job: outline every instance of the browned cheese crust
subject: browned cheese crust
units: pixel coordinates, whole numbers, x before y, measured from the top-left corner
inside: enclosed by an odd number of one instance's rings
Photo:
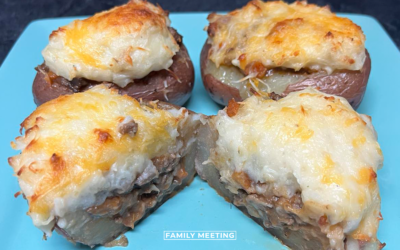
[[[368,51],[366,51],[366,59],[362,69],[358,71],[344,70],[337,70],[330,74],[318,72],[308,73],[306,78],[295,83],[289,85],[281,95],[283,97],[291,92],[303,90],[308,87],[313,87],[325,93],[341,96],[347,99],[355,110],[360,104],[366,90],[368,80],[371,69],[371,60]],[[204,86],[207,91],[213,100],[218,103],[223,105],[227,105],[228,101],[233,98],[237,101],[243,101],[238,89],[225,84],[210,74],[205,74],[205,70],[208,63],[212,63],[208,58],[210,46],[206,41],[201,52],[201,73]],[[295,71],[287,70],[287,74],[294,74]]]
[[[168,70],[153,71],[144,78],[135,80],[124,88],[121,88],[113,83],[113,87],[118,88],[121,94],[126,94],[137,99],[141,98],[148,101],[157,100],[168,102],[177,105],[183,105],[190,97],[194,84],[194,68],[186,48],[182,42],[182,38],[173,28],[169,29],[180,46],[180,49],[173,58],[173,63]],[[82,92],[98,84],[102,83],[81,78],[70,81],[49,71],[45,65],[42,65],[37,68],[37,73],[33,83],[32,90],[34,98],[34,102],[39,105],[63,95],[67,95],[78,92]]]

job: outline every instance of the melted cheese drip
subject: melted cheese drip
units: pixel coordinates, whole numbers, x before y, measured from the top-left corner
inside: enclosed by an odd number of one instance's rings
[[[257,0],[253,0],[241,9],[236,10],[225,15],[219,15],[213,14],[209,16],[209,42],[211,43],[210,58],[217,66],[224,65],[234,65],[244,70],[254,62],[262,63],[266,68],[283,67],[298,70],[305,68],[318,70],[322,69],[330,73],[336,69],[361,70],[366,57],[364,44],[365,37],[360,27],[347,18],[338,17],[327,8],[323,8],[303,2],[296,2],[290,5],[280,1],[272,2],[264,2]]]

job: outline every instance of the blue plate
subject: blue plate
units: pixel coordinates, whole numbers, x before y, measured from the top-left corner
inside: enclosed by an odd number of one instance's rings
[[[10,142],[18,135],[19,125],[35,108],[31,91],[32,82],[35,75],[34,67],[42,63],[41,50],[46,46],[50,32],[72,21],[71,17],[34,21],[27,27],[10,52],[0,69],[0,111],[1,117],[0,128],[0,158],[2,165],[0,169],[0,235],[1,249],[64,249],[87,248],[81,245],[74,246],[56,233],[46,241],[42,240],[42,232],[33,226],[31,219],[25,214],[28,209],[27,203],[22,197],[14,198],[13,194],[20,190],[17,181],[13,175],[12,168],[7,165],[7,158],[17,153],[10,148]],[[166,203],[133,230],[126,233],[129,241],[128,249],[250,249],[287,249],[255,223],[234,207],[229,204],[205,183],[197,177],[192,184]],[[399,144],[400,138],[399,98],[400,90],[400,52],[378,22],[371,17],[359,15],[344,15],[360,25],[367,37],[366,46],[372,58],[372,71],[364,99],[358,111],[372,116],[374,125],[379,135],[379,140],[385,157],[384,168],[377,173],[382,199],[382,212],[384,219],[381,223],[378,234],[380,240],[387,243],[386,249],[396,249],[400,222],[400,170],[399,166],[400,160]],[[207,13],[187,13],[183,14],[171,14],[172,24],[183,36],[196,70],[194,93],[187,105],[191,110],[209,115],[216,114],[219,108],[208,96],[202,84],[199,66],[200,51],[206,38],[206,33],[202,30],[207,24]],[[180,230],[184,231],[197,230],[223,231],[221,230],[237,231],[237,240],[227,241],[204,240],[200,241],[163,241],[163,231],[173,231]]]

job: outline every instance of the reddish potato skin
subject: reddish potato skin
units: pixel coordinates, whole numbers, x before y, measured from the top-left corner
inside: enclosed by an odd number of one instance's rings
[[[333,73],[329,75],[312,77],[312,75],[308,78],[300,82],[289,85],[281,96],[285,96],[291,92],[298,91],[302,90],[308,87],[312,87],[317,88],[322,92],[329,94],[340,96],[346,98],[353,108],[357,109],[361,103],[365,93],[371,69],[371,60],[368,52],[366,49],[366,59],[362,69],[358,71],[341,70]]]
[[[67,95],[72,94],[75,92],[73,90],[65,86],[58,83],[50,84],[45,80],[45,74],[40,71],[38,71],[36,75],[33,83],[32,90],[33,95],[35,104],[38,106],[46,102],[56,98],[62,95]]]
[[[336,71],[329,75],[311,74],[304,80],[289,85],[286,89],[280,96],[283,97],[291,92],[303,90],[308,87],[314,87],[325,93],[334,95],[341,96],[347,99],[354,109],[357,109],[363,99],[371,69],[371,60],[368,52],[366,49],[366,59],[362,69],[360,71],[340,70]],[[215,78],[210,74],[206,74],[204,73],[208,60],[208,52],[211,46],[206,42],[203,47],[201,54],[201,73],[204,85],[213,100],[216,102],[226,106],[229,100],[233,98],[236,101],[242,101],[239,91],[235,88],[227,85]]]
[[[144,100],[158,100],[182,106],[190,97],[194,84],[194,68],[187,51],[186,47],[182,44],[178,53],[173,58],[174,62],[169,69],[174,73],[172,74],[166,70],[163,70],[151,73],[142,79],[137,80],[124,88],[119,88],[121,94],[126,94],[135,98],[141,98]],[[167,87],[163,86],[165,81]]]
[[[189,99],[194,85],[194,68],[186,47],[182,44],[180,44],[180,49],[173,58],[173,63],[168,70],[163,70],[155,72],[152,72],[142,79],[135,80],[135,83],[128,84],[125,88],[121,88],[113,83],[113,87],[118,88],[121,94],[126,94],[138,99],[141,98],[146,101],[159,100],[181,106]],[[97,82],[92,82],[78,91],[76,91],[64,85],[56,83],[48,83],[45,79],[45,74],[40,71],[38,71],[33,83],[32,90],[35,102],[38,106],[61,95],[66,95],[87,90],[95,85],[103,83]]]
[[[206,74],[205,71],[208,61],[208,52],[211,46],[206,42],[203,47],[200,58],[201,74],[204,86],[207,91],[212,99],[216,102],[222,105],[226,106],[232,98],[236,101],[243,101],[240,95],[239,90],[223,83],[210,74]]]

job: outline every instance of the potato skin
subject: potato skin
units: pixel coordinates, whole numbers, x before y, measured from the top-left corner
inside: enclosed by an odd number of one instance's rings
[[[121,94],[126,94],[135,98],[141,98],[146,101],[157,100],[168,102],[177,105],[183,105],[190,97],[194,84],[194,68],[186,47],[182,44],[180,44],[180,49],[173,58],[173,63],[168,70],[163,70],[155,72],[152,72],[142,79],[139,79],[123,88],[121,88],[113,83],[112,85],[119,90]],[[48,83],[45,79],[45,73],[38,71],[33,83],[32,89],[34,100],[37,105],[40,105],[61,95],[66,95],[84,91],[98,84],[103,84],[99,82],[88,81],[88,84],[78,89],[74,89],[58,82]],[[65,78],[62,82],[68,82]]]
[[[211,47],[206,41],[202,49],[200,59],[201,74],[204,86],[207,91],[212,99],[217,103],[226,106],[232,98],[236,101],[243,101],[240,95],[239,90],[223,83],[210,74],[206,74],[205,71],[208,61],[208,52]]]
[[[362,69],[360,71],[340,70],[336,71],[329,75],[328,74],[324,75],[312,73],[305,79],[301,81],[288,85],[287,89],[279,96],[283,97],[291,92],[303,90],[308,87],[312,87],[317,88],[324,93],[341,96],[347,99],[354,109],[357,109],[361,102],[365,93],[369,76],[371,69],[371,60],[368,52],[366,49],[366,59]],[[233,98],[236,101],[241,101],[243,100],[239,93],[238,89],[227,85],[223,83],[210,74],[205,74],[205,69],[208,62],[208,52],[211,46],[206,41],[201,52],[201,73],[204,86],[214,101],[218,103],[226,106],[229,100]]]
[[[186,48],[182,43],[179,51],[173,58],[173,63],[169,69],[173,73],[163,70],[151,73],[145,77],[134,82],[128,85],[124,88],[119,88],[121,94],[126,94],[135,98],[141,98],[144,100],[158,100],[171,103],[177,105],[183,105],[190,97],[194,84],[194,68]]]
[[[38,106],[46,102],[56,98],[62,95],[67,95],[72,94],[75,92],[73,90],[57,82],[51,83],[53,84],[48,83],[45,79],[45,75],[42,71],[38,71],[33,82],[32,91],[34,99],[35,104]]]

